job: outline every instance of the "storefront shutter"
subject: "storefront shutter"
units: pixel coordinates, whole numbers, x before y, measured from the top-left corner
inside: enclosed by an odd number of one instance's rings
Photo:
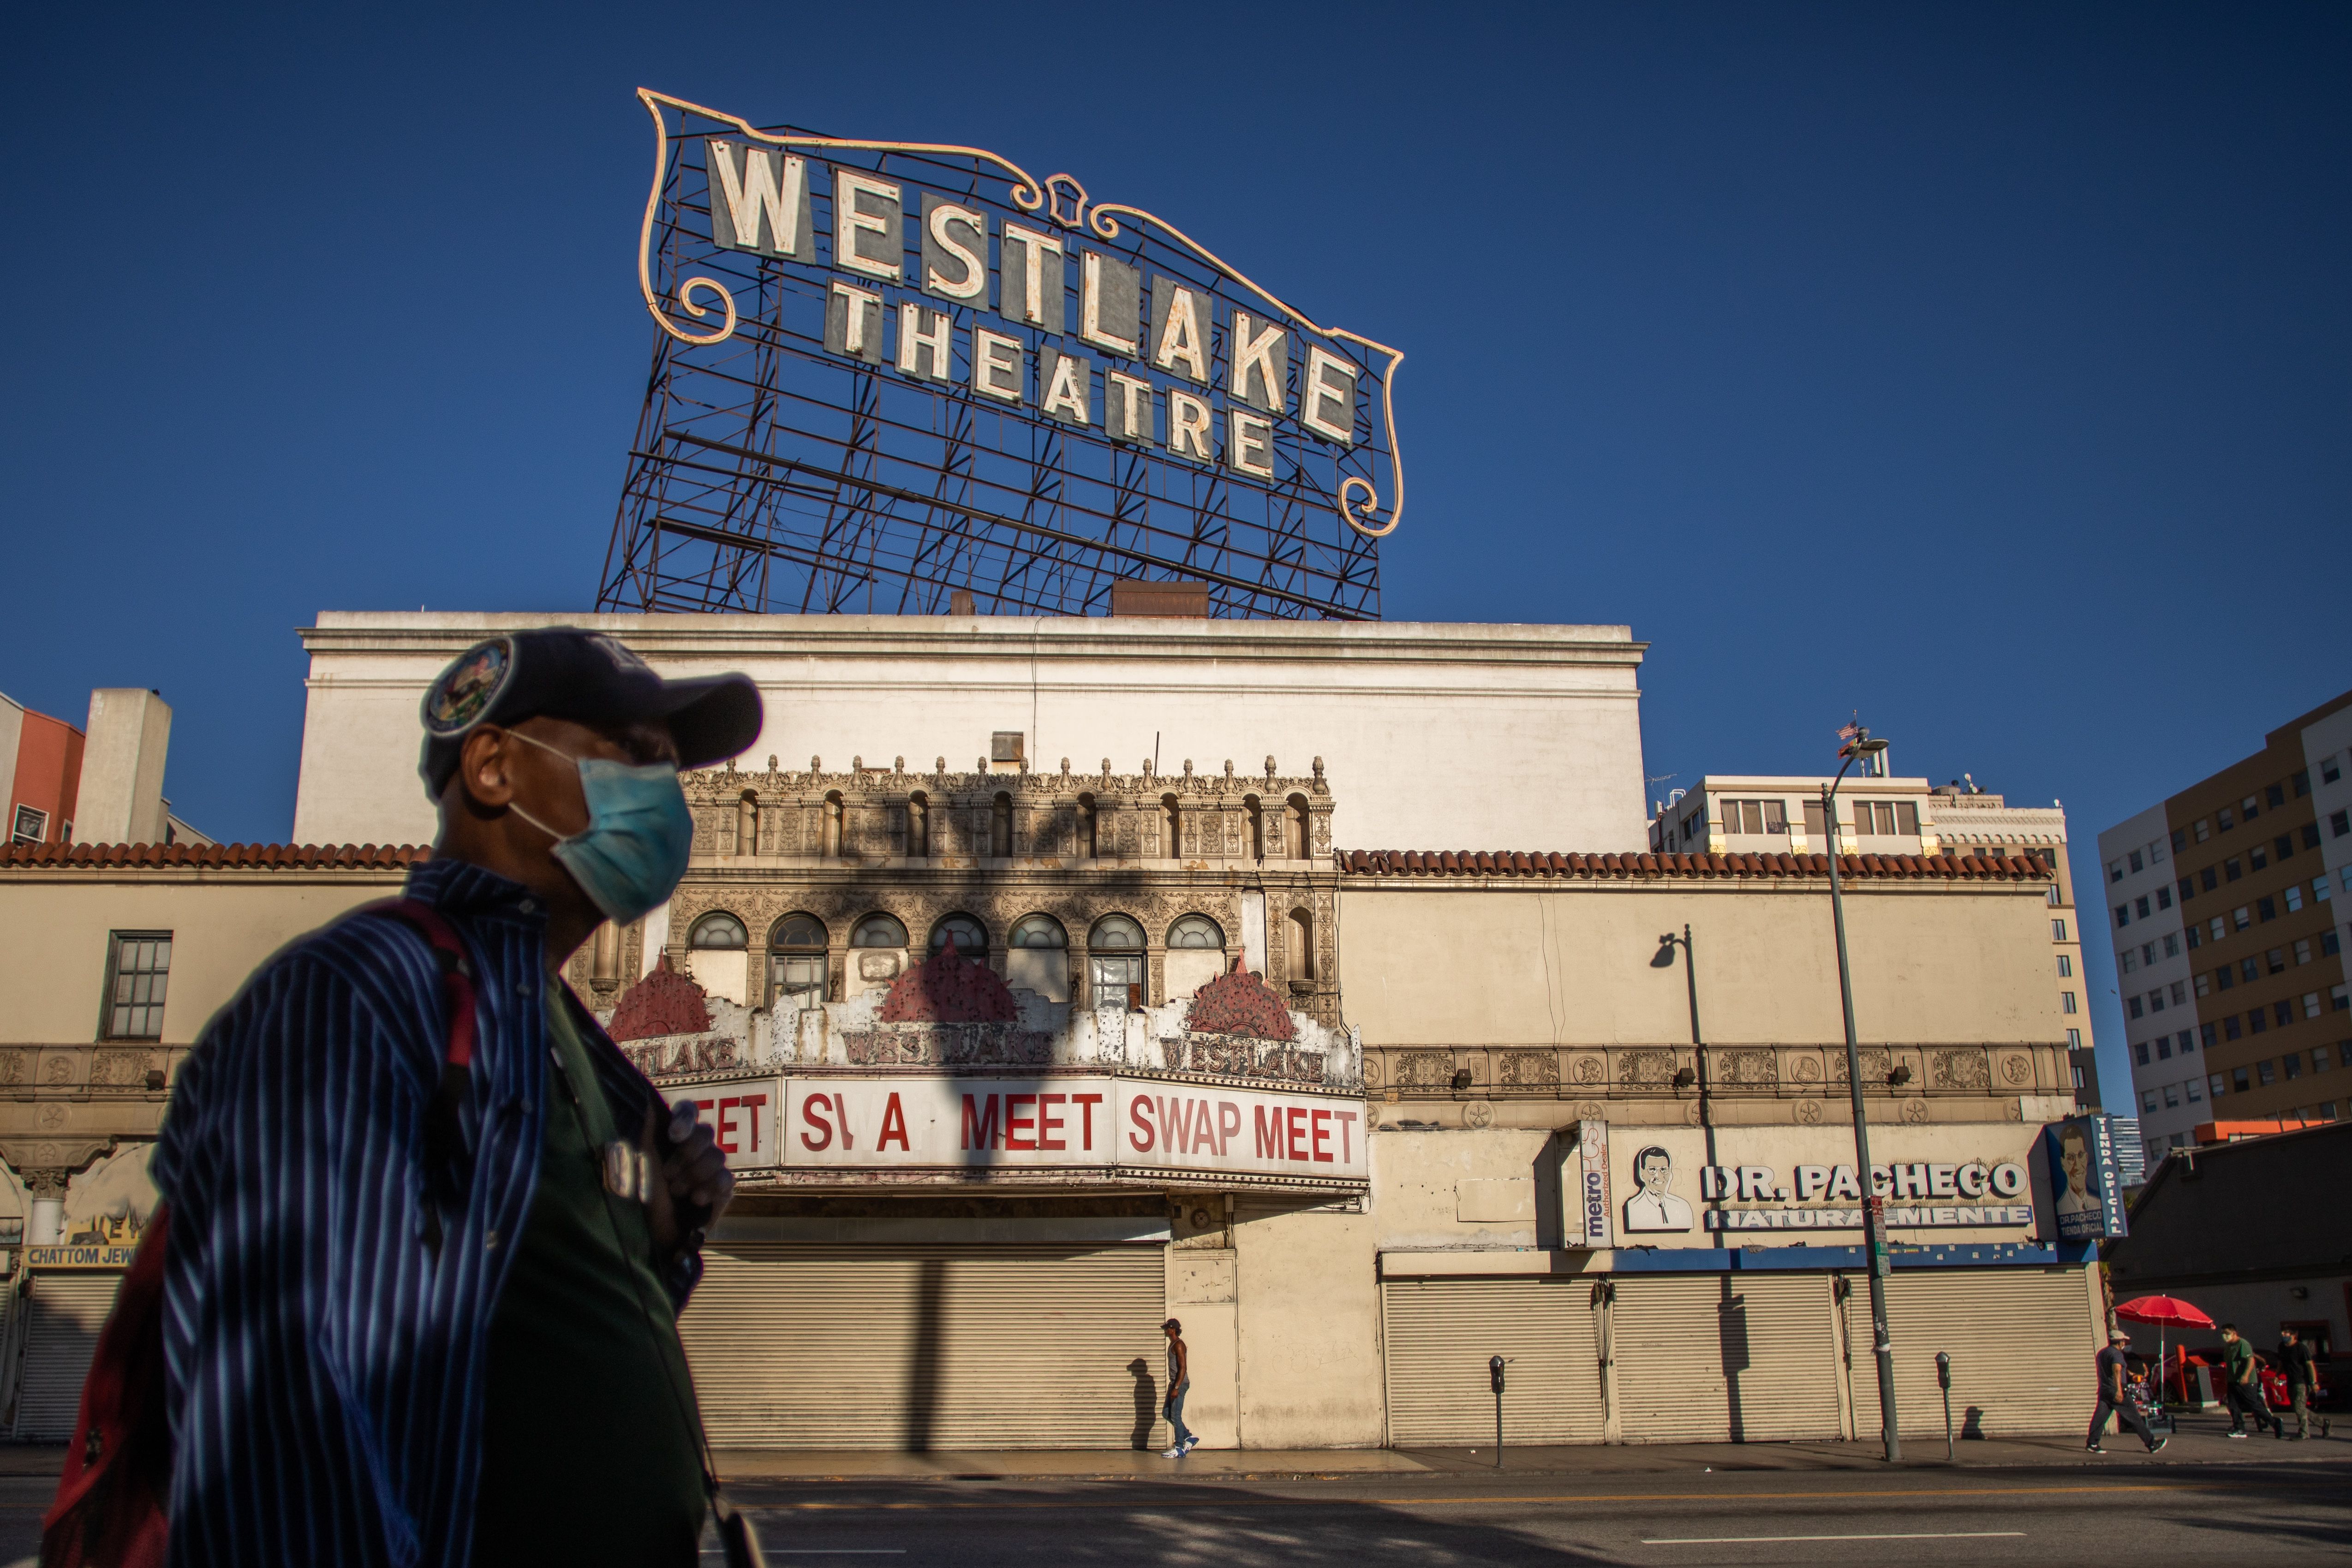
[[[2095,1392],[2094,1331],[2084,1270],[1898,1270],[1886,1282],[1899,1421],[1905,1436],[1941,1437],[1944,1410],[1934,1362],[1938,1350],[1952,1355],[1951,1417],[1955,1433],[1992,1437],[2076,1431],[2085,1426]],[[1878,1388],[1871,1341],[1866,1279],[1855,1276],[1846,1305],[1853,1348],[1853,1379],[1856,1428],[1867,1439],[1878,1434]]]
[[[875,1449],[1126,1448],[1167,1441],[1159,1409],[1165,1376],[1163,1248],[1154,1245],[1085,1249],[1034,1246],[865,1248],[746,1243],[707,1248],[705,1278],[679,1322],[711,1441],[716,1448]]]
[[[1829,1279],[1822,1274],[1618,1277],[1611,1319],[1620,1432],[1624,1442],[1833,1439],[1840,1434],[1836,1374],[1837,1328]]]
[[[1503,1424],[1507,1444],[1600,1442],[1603,1425],[1591,1280],[1527,1276],[1386,1281],[1382,1288],[1391,1443],[1397,1446],[1492,1447],[1495,1407],[1487,1363],[1496,1354],[1508,1358]]]
[[[24,1370],[14,1433],[19,1439],[64,1442],[72,1437],[82,1385],[93,1359],[98,1335],[113,1304],[123,1276],[118,1271],[36,1272],[30,1281]]]

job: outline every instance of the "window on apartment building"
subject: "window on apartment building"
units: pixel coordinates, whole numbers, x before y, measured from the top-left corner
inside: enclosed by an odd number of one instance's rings
[[[2177,883],[2178,897],[2184,905],[2193,894],[2194,890],[2192,880],[2187,876],[2179,880]]]
[[[2216,888],[2219,880],[2214,867],[2209,866],[2202,869],[2199,878],[2201,887],[2206,891],[2211,891]]]
[[[2321,835],[2316,821],[2304,824],[2299,831],[2301,837],[2301,847],[2305,849],[2315,849],[2321,846]]]
[[[2135,900],[2135,913],[2137,917],[2144,920],[2149,917],[2149,899],[2144,895]]]
[[[2267,971],[2272,974],[2283,973],[2286,967],[2285,954],[2283,948],[2272,948],[2265,954]]]
[[[2257,978],[2259,971],[2258,959],[2249,956],[2241,960],[2238,967],[2239,977],[2245,982],[2251,983]]]
[[[110,934],[102,1038],[115,1039],[159,1039],[162,1031],[173,943],[171,932],[117,932]]]
[[[2274,809],[2282,807],[2285,800],[2284,785],[2275,783],[2266,787],[2264,797],[2268,805]]]
[[[2210,835],[2210,830],[2208,821],[2201,818],[2192,824],[2193,836],[2196,842],[2202,843],[2209,841]]]
[[[2236,982],[2234,966],[2223,965],[2212,972],[2215,988],[2220,990],[2226,990],[2232,988]]]
[[[2169,984],[2170,998],[2175,1006],[2185,1005],[2187,998],[2185,982],[2176,981]]]
[[[2154,1089],[2142,1091],[2141,1099],[2144,1113],[2154,1113],[2158,1108],[2158,1094]]]
[[[2308,769],[2298,771],[2293,775],[2290,781],[2295,797],[2299,799],[2308,794],[2310,789],[2310,784]]]
[[[1785,802],[1781,800],[1721,800],[1717,803],[1720,808],[1726,833],[1781,833],[1787,831]]]
[[[2071,955],[2060,954],[2057,957],[2057,970],[2061,977],[2071,977],[2073,974]]]
[[[2331,989],[2330,1001],[2331,1009],[2336,1011],[2352,1010],[2352,994],[2347,994],[2347,988],[2344,985],[2337,985]]]
[[[2147,857],[2151,865],[2161,864],[2165,858],[2164,841],[2160,839],[2156,841],[2151,841],[2147,847]]]
[[[2228,1092],[2229,1085],[2221,1073],[2208,1074],[2207,1084],[2210,1096],[2217,1098]]]
[[[2264,1086],[2269,1086],[2276,1082],[2275,1062],[2272,1060],[2266,1059],[2255,1064],[2256,1074],[2260,1083]]]
[[[2339,810],[2331,814],[2328,820],[2331,836],[2341,837],[2352,832],[2352,811]]]
[[[2241,931],[2248,929],[2253,923],[2251,906],[2240,906],[2233,911],[2231,915],[2234,930]]]
[[[2052,919],[2052,939],[2063,942],[2068,940],[2066,921],[2062,918]]]
[[[2148,993],[2149,1009],[2152,1012],[2162,1011],[2165,1006],[2165,994],[2163,988],[2159,988]]]
[[[2256,901],[2256,907],[2260,920],[2266,923],[2275,918],[2277,913],[2275,900],[2269,896],[2263,896]]]
[[[2260,809],[2257,796],[2250,795],[2240,803],[2240,814],[2242,821],[2251,822],[2259,815]]]
[[[2215,821],[2219,831],[2225,832],[2231,831],[2236,824],[2231,808],[2225,806],[2219,809],[2215,815]]]
[[[2173,830],[2170,835],[2171,848],[2176,854],[2187,847],[2185,830]]]
[[[2069,1028],[2066,1031],[2069,1051],[2082,1050],[2082,1035],[2079,1028]]]
[[[2274,858],[2281,862],[2293,858],[2295,852],[2292,834],[2281,834],[2273,841],[2273,851]]]
[[[2180,952],[2179,933],[2173,933],[2165,935],[2162,941],[2165,956],[2178,956]]]
[[[2135,995],[2126,999],[2130,1019],[2137,1020],[2143,1017],[2143,1001],[2139,996]]]
[[[2319,941],[2319,951],[2326,956],[2339,956],[2339,940],[2336,931],[2332,928],[2321,935]]]
[[[2128,852],[2127,858],[2129,870],[2133,873],[2138,873],[2144,869],[2142,852],[2137,849]]]
[[[2062,1012],[2071,1015],[2077,1013],[2076,993],[2071,990],[2062,991]]]
[[[2282,895],[2286,910],[2291,913],[2299,911],[2303,906],[2303,891],[2300,884],[2290,886],[2284,890]]]
[[[16,809],[12,832],[12,841],[23,843],[38,843],[44,841],[47,821],[47,813],[30,806],[19,805]]]
[[[2224,862],[2224,873],[2227,880],[2231,881],[2239,880],[2243,873],[2242,864],[2237,858],[2233,857]]]
[[[2302,1060],[2299,1052],[2288,1054],[2282,1059],[2284,1077],[2290,1081],[2298,1079],[2302,1072]]]
[[[2332,755],[2321,760],[2320,767],[2323,782],[2332,784],[2339,781],[2341,778],[2341,770],[2336,758]]]
[[[2159,1061],[2168,1061],[2172,1054],[2170,1035],[2163,1035],[2156,1038],[2153,1043],[2155,1058]]]
[[[2115,905],[2116,922],[2118,928],[2128,926],[2130,919],[2130,907],[2128,904]]]
[[[2182,1087],[2186,1098],[2191,1104],[2201,1103],[2203,1097],[2201,1093],[2200,1082],[2193,1078],[2183,1082]]]
[[[1855,833],[1879,836],[1915,835],[1918,832],[1916,804],[1907,801],[1897,802],[1857,800],[1854,804]],[[1989,856],[2000,854],[1999,849],[1988,848],[1979,852]]]
[[[2121,949],[2118,954],[2121,972],[2126,975],[2136,972],[2140,961],[2137,952],[2130,949]]]
[[[2256,845],[2250,852],[2248,857],[2249,869],[2255,871],[2265,869],[2270,862],[2264,846]]]
[[[2199,1031],[2202,1044],[2209,1051],[2216,1042],[2216,1026],[2211,1023],[2206,1023],[2200,1026]]]
[[[2180,1053],[2184,1056],[2195,1053],[2195,1037],[2193,1031],[2184,1029],[2176,1037]]]
[[[2312,1051],[2313,1063],[2315,1071],[2326,1071],[2331,1069],[2331,1049],[2329,1045],[2323,1044],[2314,1048]]]
[[[2179,1103],[2177,1084],[2168,1084],[2163,1086],[2162,1092],[2163,1103],[2166,1108],[2178,1108]]]
[[[2120,859],[2108,863],[2111,883],[2121,882],[2125,873],[2124,863]]]
[[[2247,1024],[2252,1033],[2258,1034],[2265,1031],[2268,1026],[2268,1018],[2264,1009],[2259,1006],[2249,1010],[2246,1015]]]
[[[2302,999],[2304,1016],[2307,1019],[2316,1019],[2321,1016],[2322,1010],[2318,993],[2315,991],[2305,994]]]
[[[2192,950],[2199,948],[2202,941],[2202,928],[2195,924],[2185,927],[2186,946]]]
[[[2046,902],[2052,906],[2058,906],[2061,901],[2060,891],[2057,886],[2053,885],[2045,892]]]
[[[2217,916],[2210,921],[2209,929],[2211,940],[2218,942],[2223,939],[2226,934],[2225,920],[2221,917]]]
[[[2233,1014],[2226,1017],[2221,1020],[2223,1037],[2227,1041],[2236,1041],[2242,1038],[2242,1030],[2241,1021],[2237,1015]]]
[[[2210,977],[2201,973],[2194,977],[2194,988],[2196,996],[2201,998],[2210,994],[2212,988]]]
[[[2146,1041],[2133,1043],[2132,1049],[2136,1064],[2142,1066],[2149,1065],[2151,1061],[2149,1046]]]
[[[2156,906],[2158,910],[2168,909],[2172,906],[2171,888],[2167,886],[2158,888],[2155,895]]]
[[[2085,1071],[2079,1065],[2073,1065],[2072,1070],[2073,1088],[2079,1092],[2086,1086]]]

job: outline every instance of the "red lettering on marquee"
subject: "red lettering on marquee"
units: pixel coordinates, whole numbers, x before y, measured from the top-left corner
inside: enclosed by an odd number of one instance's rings
[[[837,1092],[833,1095],[833,1106],[839,1126],[843,1146],[845,1151],[854,1149],[854,1138],[844,1096]]]
[[[1283,1114],[1280,1107],[1255,1106],[1255,1155],[1261,1159],[1278,1159],[1282,1157],[1282,1138]]]
[[[1130,1121],[1132,1124],[1129,1139],[1132,1148],[1139,1153],[1149,1153],[1154,1148],[1155,1134],[1150,1117],[1151,1103],[1149,1097],[1139,1095],[1130,1101]]]
[[[804,1097],[802,1110],[804,1121],[821,1135],[812,1139],[811,1131],[804,1129],[800,1135],[804,1147],[812,1151],[821,1151],[832,1146],[833,1128],[824,1113],[829,1105],[829,1096],[819,1093]]]
[[[910,1153],[905,1119],[898,1092],[893,1092],[888,1096],[877,1148],[877,1153],[888,1147],[895,1136],[898,1148]]]
[[[722,1154],[734,1155],[740,1152],[733,1141],[735,1117],[730,1115],[742,1103],[739,1098],[719,1099],[714,1118],[714,1145]]]
[[[962,1096],[962,1148],[966,1150],[1003,1148],[1003,1134],[999,1119],[999,1095],[993,1094],[979,1097],[965,1092]],[[983,1098],[985,1105],[984,1114],[975,1104],[976,1098]]]
[[[1092,1118],[1094,1107],[1102,1101],[1103,1096],[1098,1094],[1075,1094],[1070,1097],[1072,1103],[1082,1108],[1082,1149],[1092,1151]]]
[[[1005,1095],[1005,1134],[1003,1147],[1009,1150],[1034,1150],[1037,1148],[1034,1109],[1037,1098],[1034,1093]],[[1023,1110],[1025,1102],[1029,1113],[1024,1115]]]
[[[1332,1113],[1326,1109],[1317,1108],[1311,1113],[1311,1130],[1310,1145],[1314,1161],[1320,1163],[1330,1163],[1333,1157],[1325,1146],[1330,1135],[1327,1124]]]
[[[1346,1111],[1335,1111],[1331,1114],[1340,1124],[1340,1134],[1342,1142],[1341,1163],[1352,1163],[1349,1141],[1352,1123],[1357,1119],[1358,1113]]]
[[[1307,1156],[1300,1152],[1306,1134],[1307,1112],[1305,1107],[1292,1106],[1285,1113],[1286,1135],[1284,1157],[1295,1161],[1304,1162]]]
[[[743,1095],[738,1103],[748,1111],[751,1126],[751,1149],[756,1151],[764,1146],[760,1128],[760,1111],[764,1105],[768,1097],[763,1093]]]
[[[1231,1140],[1240,1134],[1243,1125],[1240,1107],[1230,1101],[1220,1101],[1216,1106],[1217,1127],[1217,1152],[1222,1157],[1227,1154]]]
[[[1049,1107],[1066,1103],[1069,1097],[1060,1093],[1042,1093],[1037,1097],[1038,1112],[1038,1133],[1036,1145],[1041,1150],[1055,1151],[1066,1150],[1067,1145],[1065,1138],[1050,1135],[1059,1132],[1066,1124],[1065,1118],[1050,1114]]]

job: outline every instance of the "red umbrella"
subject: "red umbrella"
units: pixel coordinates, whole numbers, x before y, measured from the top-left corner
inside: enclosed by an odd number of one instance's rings
[[[2171,1325],[2210,1328],[2214,1321],[2192,1304],[2176,1298],[2161,1295],[2151,1295],[2133,1299],[2115,1308],[2116,1318],[2156,1324],[2159,1327],[2159,1351],[2157,1377],[2160,1390],[2165,1363],[2165,1329]]]

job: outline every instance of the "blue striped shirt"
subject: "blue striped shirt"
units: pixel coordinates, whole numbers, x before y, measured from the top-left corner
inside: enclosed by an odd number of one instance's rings
[[[447,1043],[440,976],[431,947],[412,927],[384,916],[350,918],[300,938],[265,964],[205,1030],[181,1071],[151,1169],[172,1211],[164,1298],[164,1336],[173,1438],[171,1557],[173,1564],[466,1564],[470,1552],[490,1327],[519,1231],[532,1203],[548,1089],[543,903],[527,890],[465,862],[434,860],[411,872],[407,894],[436,905],[457,929],[476,969],[479,1035],[460,1130],[470,1161],[461,1209],[446,1214],[438,1252],[426,1244],[428,1201],[421,1135]],[[659,1094],[582,1010],[575,1011],[619,1126],[636,1126]],[[670,1270],[670,1289],[680,1305],[699,1273],[699,1258],[688,1253]],[[577,1006],[559,983],[554,1005]]]

